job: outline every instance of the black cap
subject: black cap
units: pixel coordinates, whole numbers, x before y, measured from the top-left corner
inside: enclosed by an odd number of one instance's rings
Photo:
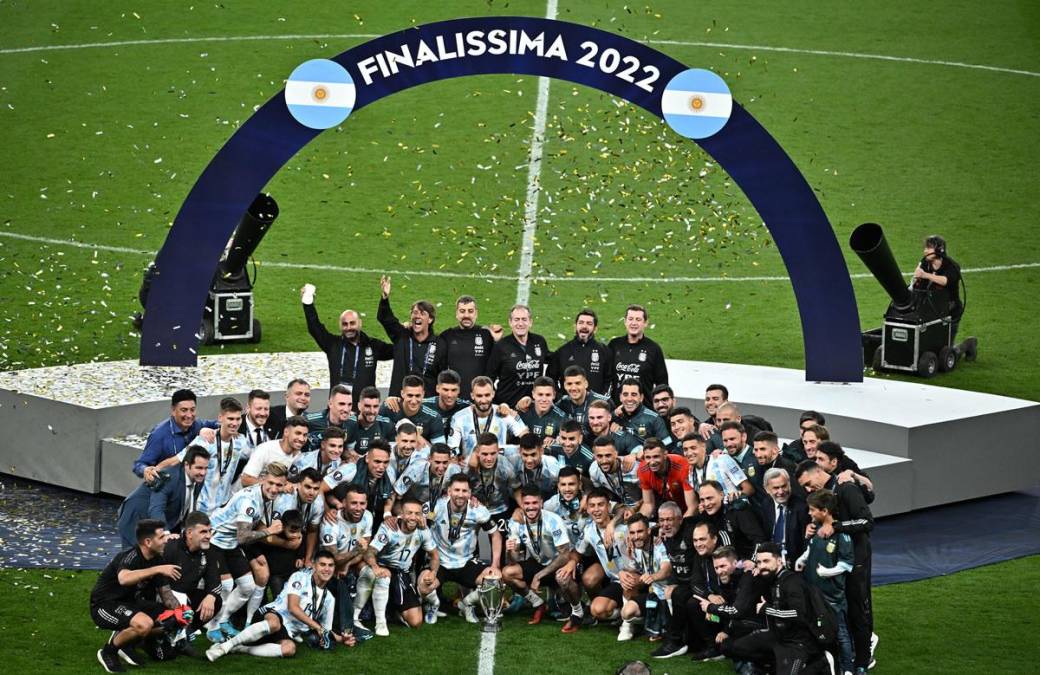
[[[176,406],[179,402],[188,401],[197,402],[197,398],[193,391],[186,389],[179,389],[173,393],[171,401],[171,406]]]

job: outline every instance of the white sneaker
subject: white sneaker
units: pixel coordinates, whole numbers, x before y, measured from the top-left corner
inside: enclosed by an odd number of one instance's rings
[[[473,606],[464,603],[460,605],[460,611],[467,622],[475,624],[481,622],[480,621]]]
[[[876,664],[875,653],[877,646],[879,642],[879,637],[876,633],[872,633],[870,641],[870,656],[869,660],[868,669],[869,670],[874,668]]]
[[[617,641],[629,641],[633,639],[634,633],[633,623],[629,621],[623,621],[621,625],[617,639]]]
[[[379,621],[377,620],[375,624],[375,635],[382,637],[388,637],[390,634],[386,621]]]
[[[824,655],[826,659],[828,666],[828,671],[831,675],[835,675],[837,672],[835,665],[835,660],[833,655],[828,651],[824,651]]]
[[[437,622],[438,616],[440,613],[437,606],[432,605],[426,608],[424,618],[425,623],[433,625]]]
[[[214,662],[228,653],[227,652],[224,643],[217,643],[208,648],[205,653],[206,657],[210,662]]]

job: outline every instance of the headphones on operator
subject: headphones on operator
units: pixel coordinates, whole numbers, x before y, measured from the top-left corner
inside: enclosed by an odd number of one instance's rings
[[[938,235],[932,235],[927,237],[924,243],[926,248],[932,248],[937,256],[942,259],[946,259],[946,242],[944,238]]]

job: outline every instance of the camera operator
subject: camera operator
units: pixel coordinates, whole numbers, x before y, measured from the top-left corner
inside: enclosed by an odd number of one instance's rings
[[[924,240],[923,256],[918,266],[914,271],[912,289],[922,291],[935,291],[943,289],[948,293],[949,313],[952,319],[950,343],[955,342],[960,319],[964,308],[959,296],[959,288],[961,277],[960,265],[947,254],[946,242],[942,236],[932,235]]]

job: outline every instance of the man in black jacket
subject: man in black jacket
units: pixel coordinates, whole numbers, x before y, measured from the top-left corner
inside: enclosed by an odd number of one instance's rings
[[[721,484],[713,480],[702,482],[698,489],[699,506],[702,519],[711,523],[719,532],[726,532],[741,558],[746,560],[752,557],[757,545],[769,539],[764,530],[762,523],[748,499],[740,498],[729,504],[724,503],[724,493]]]
[[[309,333],[328,359],[329,369],[329,388],[341,383],[351,386],[352,391],[361,391],[364,387],[375,385],[376,365],[378,361],[393,359],[393,345],[371,337],[362,331],[362,320],[356,311],[347,309],[341,314],[339,321],[341,332],[338,336],[329,332],[321,322],[314,304],[315,286],[307,283],[301,290],[301,299]]]
[[[609,391],[614,370],[612,353],[607,345],[595,339],[595,335],[598,324],[598,317],[594,311],[584,307],[578,314],[575,321],[575,338],[559,347],[548,363],[547,376],[551,377],[560,391],[565,390],[564,374],[570,366],[579,366],[585,374],[591,391],[606,395]]]
[[[815,461],[807,460],[799,464],[796,475],[798,481],[808,493],[826,488],[835,493],[838,503],[833,528],[812,530],[822,537],[830,537],[834,532],[847,534],[852,538],[854,550],[853,571],[846,576],[846,597],[848,604],[848,622],[854,648],[856,669],[866,671],[872,659],[873,618],[872,611],[871,584],[872,553],[870,535],[873,528],[873,517],[864,495],[863,489],[853,481],[840,483],[836,477],[829,474]],[[820,445],[834,443],[829,441]]]
[[[647,309],[639,305],[631,305],[626,309],[625,320],[626,334],[612,339],[608,344],[614,359],[614,367],[612,393],[616,403],[620,402],[620,384],[632,376],[639,380],[644,399],[650,402],[654,387],[659,384],[668,384],[668,373],[664,354],[660,346],[644,334],[648,319]]]
[[[476,300],[473,296],[463,295],[456,302],[456,318],[459,324],[442,332],[436,341],[434,363],[432,371],[435,375],[449,369],[458,373],[460,380],[459,397],[465,400],[470,398],[471,383],[474,378],[487,374],[487,367],[495,342],[502,337],[503,330],[501,325],[481,326],[477,323],[478,313]]]
[[[487,376],[496,382],[496,390],[495,403],[505,403],[514,409],[521,398],[532,395],[532,386],[534,381],[543,374],[544,368],[550,357],[550,351],[544,337],[529,331],[532,324],[531,309],[525,305],[517,304],[510,310],[509,317],[511,335],[504,337],[495,344],[487,368]]]
[[[739,638],[723,640],[722,652],[736,661],[747,661],[762,666],[773,664],[775,675],[787,675],[830,672],[822,650],[809,629],[811,607],[808,599],[806,583],[800,575],[785,568],[782,563],[779,548],[771,542],[759,547],[756,559],[758,577],[769,583],[764,608],[766,627]]]
[[[209,554],[212,531],[209,517],[201,511],[193,511],[186,517],[181,538],[167,540],[163,554],[163,563],[179,567],[180,575],[169,583],[171,590],[184,596],[187,600],[183,604],[191,606],[195,612],[192,622],[187,628],[188,634],[202,627],[221,609],[221,588],[220,571],[216,557]],[[186,651],[191,651],[185,642]]]
[[[303,415],[308,409],[311,399],[311,386],[307,381],[301,378],[295,378],[288,383],[285,394],[285,405],[274,406],[270,408],[270,413],[265,426],[269,440],[281,439],[288,418],[299,415]]]
[[[416,301],[411,307],[408,326],[401,325],[390,305],[391,277],[383,275],[380,280],[381,298],[376,316],[393,345],[393,366],[389,389],[389,396],[399,396],[403,378],[408,375],[416,375],[424,379],[424,396],[432,396],[435,392],[436,374],[434,370],[434,364],[436,353],[436,336],[432,329],[436,318],[436,309],[433,304],[425,300]]]

